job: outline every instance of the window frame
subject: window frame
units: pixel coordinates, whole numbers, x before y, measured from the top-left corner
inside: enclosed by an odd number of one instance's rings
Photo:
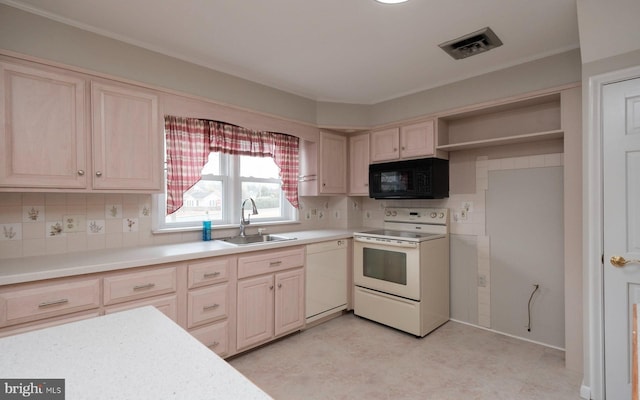
[[[232,155],[220,153],[220,175],[210,175],[216,178],[212,181],[222,181],[222,220],[212,220],[213,229],[225,229],[239,227],[241,215],[242,195],[242,182],[254,182],[275,183],[276,179],[247,177],[240,177],[240,155]],[[165,160],[163,192],[152,195],[152,231],[156,233],[182,231],[192,231],[202,229],[203,218],[196,221],[166,222],[166,197],[167,193],[166,174],[166,160]],[[266,226],[271,225],[299,223],[299,211],[289,203],[281,188],[280,207],[282,214],[282,218],[271,218],[252,220],[252,226]],[[270,157],[256,157],[260,158],[272,158]],[[278,179],[279,183],[281,184],[281,179]]]

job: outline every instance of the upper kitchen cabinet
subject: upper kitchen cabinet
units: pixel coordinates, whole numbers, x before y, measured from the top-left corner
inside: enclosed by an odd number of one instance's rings
[[[368,178],[369,174],[368,170],[369,166],[370,151],[369,149],[370,137],[368,133],[349,137],[349,195],[356,196],[369,196]]]
[[[436,156],[435,137],[435,121],[433,119],[423,122],[377,131],[371,132],[371,162],[377,162],[390,161],[394,160]],[[446,158],[446,154],[438,154],[439,157]]]
[[[0,158],[0,190],[49,190],[133,192],[153,192],[161,190],[161,134],[159,122],[158,99],[154,92],[140,87],[97,78],[61,68],[4,58],[0,60]]]
[[[399,150],[399,128],[393,128],[371,132],[370,137],[370,162],[378,162],[398,159],[400,155]]]
[[[87,82],[85,77],[58,69],[42,67],[34,67],[0,61],[1,74],[0,91],[0,187],[19,188],[56,188],[83,189],[87,187],[88,118]]]
[[[100,81],[91,83],[93,127],[92,133],[93,145],[93,188],[112,190],[144,190],[155,191],[160,190],[161,177],[160,136],[158,128],[158,96],[153,92],[132,86]]]
[[[320,194],[346,194],[347,190],[347,141],[346,137],[331,133],[320,131],[320,138]]]
[[[447,152],[502,145],[532,142],[563,138],[561,107],[561,91],[552,91],[514,99],[478,105],[463,109],[457,110],[450,114],[441,116],[438,121],[437,149]]]
[[[346,194],[347,190],[347,137],[336,134],[323,131],[319,132],[319,139],[318,143],[304,140],[300,141],[300,162],[299,195],[304,196],[332,195],[337,194]]]

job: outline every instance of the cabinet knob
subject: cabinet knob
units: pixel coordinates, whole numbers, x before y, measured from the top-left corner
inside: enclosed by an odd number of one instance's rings
[[[282,285],[280,282],[278,285],[279,290],[281,287],[282,289]]]
[[[272,285],[268,288],[271,290],[275,289],[274,288],[274,286]]]
[[[102,176],[102,172],[101,171],[97,171],[95,175],[98,177],[101,177]]]
[[[322,186],[325,187],[326,187],[326,183],[323,183]]]
[[[77,173],[79,176],[84,176],[85,172],[84,170],[78,170]]]

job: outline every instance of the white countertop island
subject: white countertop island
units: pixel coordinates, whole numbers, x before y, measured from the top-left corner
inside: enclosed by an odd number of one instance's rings
[[[85,399],[143,400],[178,399],[270,399],[270,397],[218,356],[156,309],[152,307],[144,307],[0,339],[0,379],[14,378],[39,380],[60,378],[65,379],[65,400]]]

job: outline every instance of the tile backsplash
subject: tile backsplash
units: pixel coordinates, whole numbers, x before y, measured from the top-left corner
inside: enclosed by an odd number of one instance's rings
[[[0,193],[0,258],[55,254],[80,251],[148,245],[155,243],[151,230],[151,196],[130,194],[82,194],[50,193]]]
[[[94,250],[201,241],[201,230],[152,234],[152,195],[122,194],[31,193],[0,193],[0,258],[26,257]],[[289,231],[354,227],[362,225],[361,206],[362,198],[334,197],[301,197],[300,224],[268,226],[267,231],[275,233]],[[228,236],[237,233],[237,227],[214,232],[214,237]],[[251,225],[248,232],[253,234],[258,225]]]

